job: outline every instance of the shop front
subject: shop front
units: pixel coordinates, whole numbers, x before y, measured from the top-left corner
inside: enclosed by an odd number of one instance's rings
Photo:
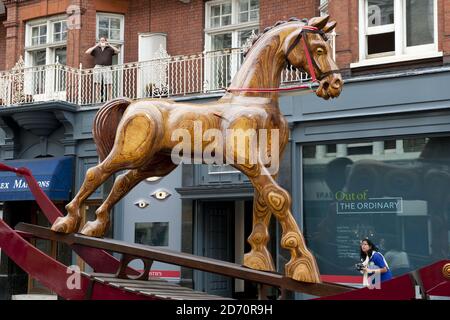
[[[395,276],[399,275],[450,257],[450,195],[448,187],[450,183],[450,92],[443,87],[450,81],[450,69],[441,67],[404,74],[348,79],[341,97],[335,101],[318,102],[311,96],[283,97],[283,109],[293,125],[291,134],[293,145],[292,167],[293,193],[293,210],[304,232],[308,246],[314,253],[324,280],[362,286],[362,277],[354,265],[360,261],[359,252],[360,239],[368,237],[377,245]]]
[[[67,156],[65,157],[55,157],[6,161],[1,161],[6,165],[14,167],[25,167],[31,170],[39,185],[58,208],[63,212],[65,204],[70,200],[73,191],[74,157]],[[2,217],[12,228],[20,221],[49,227],[50,225],[46,218],[40,210],[24,178],[11,172],[0,172],[0,199],[2,206]],[[11,295],[26,294],[52,294],[37,281],[31,278],[5,255],[2,254],[0,262],[0,296],[4,299],[9,299]],[[70,261],[70,251],[62,246],[58,247],[55,242],[33,238],[32,244],[53,257],[66,262]]]

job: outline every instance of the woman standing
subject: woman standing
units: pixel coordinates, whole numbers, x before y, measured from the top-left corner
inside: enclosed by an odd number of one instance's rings
[[[392,279],[392,274],[386,261],[383,255],[379,251],[378,253],[376,247],[370,240],[366,238],[361,241],[360,250],[360,255],[363,266],[362,271],[364,276],[363,279],[363,283],[365,286],[374,285],[373,280],[369,284],[369,276],[371,276],[375,273],[380,273],[380,281],[383,282]]]

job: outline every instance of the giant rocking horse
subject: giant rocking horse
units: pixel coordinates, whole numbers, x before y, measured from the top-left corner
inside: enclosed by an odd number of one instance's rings
[[[78,193],[66,207],[68,214],[54,223],[52,227],[53,231],[64,233],[78,232],[81,220],[80,206],[105,180],[118,171],[128,169],[125,173],[117,177],[109,195],[96,212],[96,220],[85,224],[81,231],[84,235],[102,237],[108,227],[111,208],[142,180],[148,177],[167,175],[178,166],[171,161],[171,152],[178,141],[171,141],[171,133],[178,128],[188,129],[193,137],[195,121],[201,121],[203,130],[216,129],[224,134],[227,129],[279,130],[279,151],[281,156],[288,141],[288,124],[279,109],[278,92],[272,88],[279,88],[282,72],[287,64],[305,71],[319,83],[315,94],[325,99],[338,97],[342,89],[343,82],[332,56],[326,36],[337,24],[327,16],[313,18],[307,22],[296,19],[280,22],[265,30],[253,43],[240,70],[236,74],[227,93],[217,102],[199,105],[175,102],[167,99],[141,99],[134,101],[124,98],[113,99],[102,106],[96,115],[93,126],[93,136],[97,146],[100,160],[98,165],[89,169]],[[232,165],[247,176],[254,187],[253,230],[248,239],[252,250],[244,256],[244,266],[259,270],[274,271],[274,264],[266,245],[269,239],[268,227],[272,212],[282,226],[281,246],[291,251],[291,258],[285,267],[286,275],[298,281],[320,283],[320,274],[314,257],[306,246],[304,238],[291,212],[291,198],[288,192],[279,186],[275,180],[276,174],[267,171],[268,165],[258,158],[256,162]],[[235,158],[240,153],[247,155],[249,150],[234,148],[230,150],[223,149],[222,157],[226,157],[228,152],[232,152]],[[270,139],[266,147],[271,150]],[[204,146],[213,142],[203,141]]]

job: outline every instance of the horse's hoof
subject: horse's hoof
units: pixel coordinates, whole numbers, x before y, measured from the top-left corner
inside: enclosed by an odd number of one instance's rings
[[[93,221],[90,221],[85,224],[80,233],[86,236],[93,237],[102,238],[106,230],[106,226],[107,224],[100,222],[97,220]]]
[[[252,250],[248,253],[244,255],[244,261],[243,265],[247,267],[255,270],[270,271],[275,271],[275,270],[272,259],[269,253],[265,254],[261,252]]]
[[[285,268],[286,276],[298,281],[312,283],[321,283],[319,271],[315,262],[314,258],[299,258],[290,261],[286,264]]]
[[[69,216],[65,216],[67,217],[58,217],[54,223],[53,224],[51,228],[52,231],[60,233],[64,233],[68,234],[76,232],[78,228],[79,223],[79,219],[76,219]]]

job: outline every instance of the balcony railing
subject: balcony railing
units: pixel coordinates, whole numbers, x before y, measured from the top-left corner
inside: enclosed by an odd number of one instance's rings
[[[15,67],[8,71],[0,72],[0,105],[6,106],[32,102],[58,100],[77,104],[82,106],[100,103],[115,97],[125,96],[131,99],[149,97],[171,97],[218,92],[223,92],[241,65],[243,60],[242,49],[232,49],[221,51],[207,52],[186,56],[170,56],[162,49],[157,58],[149,61],[129,63],[108,67],[83,69],[81,65],[77,68],[56,64],[31,67],[25,67],[21,58]],[[296,70],[285,69],[282,76],[282,86],[308,81],[307,75]]]

